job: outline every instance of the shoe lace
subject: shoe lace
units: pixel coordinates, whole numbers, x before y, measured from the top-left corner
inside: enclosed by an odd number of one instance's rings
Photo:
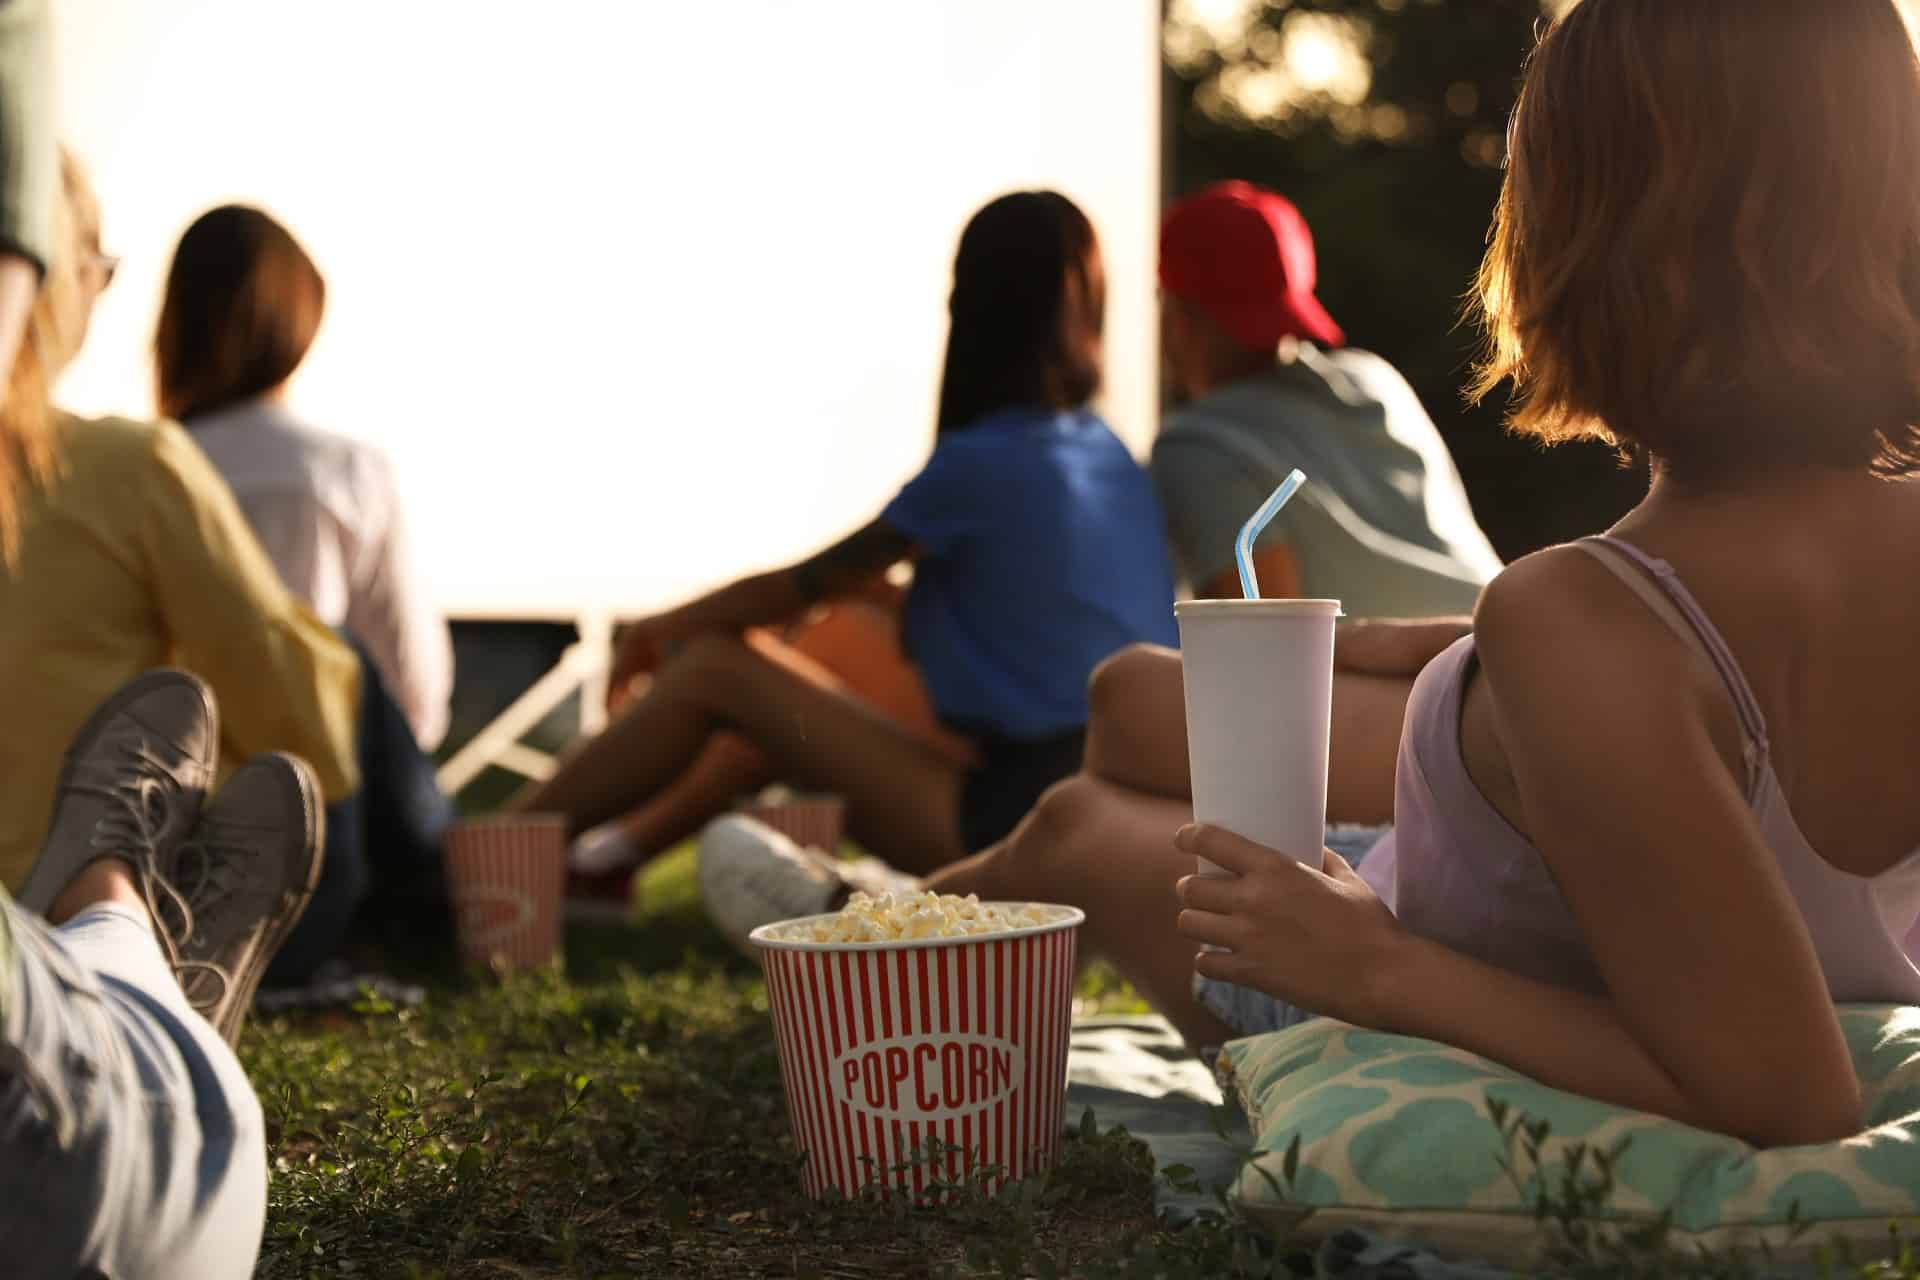
[[[183,926],[175,945],[174,969],[193,1007],[203,1012],[223,1002],[232,978],[218,963],[179,956],[190,946],[197,948],[204,941],[199,932],[200,922],[217,918],[246,881],[246,867],[255,847],[246,833],[204,821],[177,850],[174,889],[181,903]],[[214,978],[212,995],[204,994],[205,983],[191,980],[198,974]]]
[[[183,937],[193,932],[193,911],[186,898],[158,871],[158,841],[169,814],[177,804],[182,787],[170,767],[145,740],[128,738],[119,744],[118,761],[97,765],[72,780],[72,790],[104,800],[107,806],[88,841],[94,852],[132,860],[145,904],[172,956],[177,956],[170,934],[176,930]]]

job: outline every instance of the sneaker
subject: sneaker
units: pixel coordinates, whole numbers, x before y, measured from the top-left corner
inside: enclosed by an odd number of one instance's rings
[[[171,941],[176,972],[189,1003],[233,1044],[267,965],[304,910],[317,885],[321,870],[322,814],[317,783],[310,768],[297,758],[275,753],[256,758],[234,773],[172,858],[171,894],[156,918],[156,930]]]
[[[200,679],[179,670],[158,669],[136,678],[104,702],[78,732],[68,750],[56,792],[54,812],[42,854],[29,873],[16,899],[23,907],[43,915],[80,870],[105,856],[122,857],[132,864],[151,912],[157,907],[168,858],[198,818],[213,777],[218,745],[217,713],[212,693]]]
[[[637,880],[642,857],[629,836],[619,824],[610,824],[585,832],[574,841],[569,852],[564,911],[568,922],[606,923],[627,921],[638,911]]]
[[[855,890],[877,895],[913,892],[922,882],[869,857],[842,862],[803,847],[764,824],[741,815],[729,815],[712,822],[702,833],[699,849],[698,874],[706,909],[714,924],[739,951],[753,955],[749,934],[762,925],[837,910]]]

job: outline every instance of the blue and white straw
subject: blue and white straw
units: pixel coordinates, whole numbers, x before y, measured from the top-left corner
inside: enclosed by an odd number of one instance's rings
[[[1236,539],[1235,554],[1244,597],[1248,599],[1258,599],[1260,594],[1253,558],[1254,544],[1266,527],[1306,481],[1306,475],[1295,468],[1242,527]]]

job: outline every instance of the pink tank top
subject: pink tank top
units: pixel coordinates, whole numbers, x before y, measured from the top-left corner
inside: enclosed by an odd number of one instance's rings
[[[1411,695],[1397,767],[1395,831],[1362,862],[1361,871],[1413,932],[1514,972],[1563,986],[1598,992],[1603,985],[1578,927],[1538,852],[1484,797],[1467,773],[1460,747],[1461,708],[1476,657],[1471,636],[1447,649],[1422,672]],[[1876,877],[1861,877],[1834,868],[1812,849],[1793,817],[1769,756],[1765,722],[1758,701],[1726,642],[1670,566],[1617,539],[1596,537],[1577,544],[1620,576],[1674,630],[1708,657],[1728,688],[1745,738],[1748,801],[1806,922],[1835,1002],[1920,1003],[1920,971],[1908,954],[1920,916],[1920,850]]]

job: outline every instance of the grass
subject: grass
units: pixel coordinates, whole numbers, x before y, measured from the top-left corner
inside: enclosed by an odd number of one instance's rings
[[[267,1112],[274,1174],[260,1276],[596,1277],[609,1275],[850,1277],[1006,1273],[982,1246],[1018,1248],[1019,1264],[1067,1274],[1152,1243],[1151,1170],[1143,1149],[1116,1133],[1075,1140],[1048,1184],[992,1204],[975,1194],[934,1212],[895,1204],[818,1205],[801,1196],[758,970],[728,950],[703,922],[684,859],[667,860],[646,878],[641,926],[571,930],[566,973],[478,984],[435,973],[428,1002],[414,1011],[369,1004],[350,1015],[278,1017],[249,1028],[241,1052]]]
[[[638,926],[570,930],[566,972],[494,983],[431,971],[429,1000],[411,1011],[369,1002],[351,1014],[284,1016],[250,1025],[240,1050],[267,1113],[274,1170],[259,1277],[727,1277],[985,1276],[1130,1280],[1273,1276],[1411,1277],[1405,1266],[1359,1267],[1339,1241],[1312,1253],[1262,1242],[1224,1208],[1174,1234],[1152,1216],[1153,1167],[1143,1146],[1085,1116],[1052,1175],[1012,1187],[996,1201],[965,1188],[934,1210],[882,1199],[822,1204],[802,1197],[758,969],[731,952],[705,924],[685,855],[663,860],[643,881],[644,914]],[[1667,1276],[1682,1280],[1751,1280],[1767,1271],[1762,1259],[1672,1256],[1658,1232],[1626,1237],[1599,1222],[1612,1185],[1606,1153],[1596,1153],[1589,1176],[1531,1179],[1555,1274],[1573,1277]],[[1839,1260],[1824,1274],[1861,1280],[1920,1280],[1920,1251],[1896,1236],[1880,1261]],[[1545,1127],[1494,1110],[1518,1177],[1535,1165]],[[1137,1010],[1133,995],[1096,966],[1081,986],[1082,998],[1104,1010]]]

